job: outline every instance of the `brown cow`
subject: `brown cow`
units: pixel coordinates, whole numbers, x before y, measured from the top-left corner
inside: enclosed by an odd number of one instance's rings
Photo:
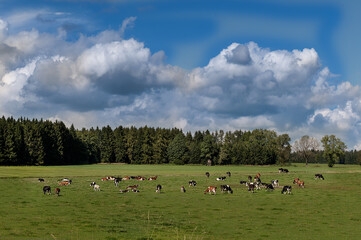
[[[137,189],[139,185],[132,185],[134,186],[129,186],[125,189],[129,189],[127,190],[132,189]]]
[[[293,182],[293,184],[297,183],[300,179],[299,178],[295,178]]]
[[[148,179],[149,181],[156,180],[157,180],[157,176],[153,177],[149,177]]]
[[[204,194],[208,193],[207,192],[211,194],[216,194],[216,189],[218,188],[214,186],[210,186],[205,190]]]
[[[60,188],[55,188],[55,193],[58,197],[60,193]]]
[[[70,184],[70,182],[64,181],[62,182],[61,182],[57,185],[62,186],[66,186]]]

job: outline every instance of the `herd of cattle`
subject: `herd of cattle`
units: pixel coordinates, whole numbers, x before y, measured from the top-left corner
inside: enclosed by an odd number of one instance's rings
[[[249,191],[253,193],[255,190],[259,190],[263,187],[267,191],[272,191],[276,188],[280,187],[279,182],[277,179],[269,181],[271,183],[266,183],[261,181],[261,174],[257,172],[256,177],[248,176],[248,181],[241,180],[239,184],[247,186]],[[119,177],[107,176],[109,177],[101,178],[101,181],[113,181],[115,186],[118,187],[120,182],[129,180],[133,179],[139,181],[146,181],[144,180],[152,181],[157,180],[157,176],[153,177],[146,178],[141,176],[128,176],[123,178]],[[135,192],[135,193],[139,192],[138,188],[140,184],[136,184],[127,186],[125,190],[120,189],[119,193]],[[73,180],[66,178],[58,180],[58,186],[67,186],[71,184]],[[230,185],[220,185],[221,192],[225,193],[229,193],[233,194],[233,191]],[[292,189],[292,185],[286,185],[282,187],[281,194],[291,194]],[[209,186],[204,192],[205,195],[207,193],[212,194],[216,194],[217,190],[217,186]],[[299,187],[304,188],[305,186],[305,182],[300,180],[300,178],[294,178],[293,183]],[[90,184],[94,191],[100,191],[100,185],[93,181]],[[51,186],[44,186],[43,191],[44,195],[46,194],[51,195]],[[195,187],[198,183],[194,180],[190,180],[188,183],[189,187]],[[315,174],[315,179],[320,179],[324,180],[323,174]],[[160,194],[162,187],[159,183],[156,187],[156,192]],[[288,169],[279,168],[279,173],[289,173]],[[228,177],[222,176],[224,177],[217,177],[215,181],[223,181]],[[56,186],[55,193],[58,197],[60,193],[60,188]],[[185,193],[187,189],[183,186],[181,186],[181,192]],[[206,172],[205,174],[208,179],[210,176],[210,172]],[[38,178],[39,182],[43,182],[46,181],[42,178]],[[231,178],[231,173],[227,171],[226,175]]]

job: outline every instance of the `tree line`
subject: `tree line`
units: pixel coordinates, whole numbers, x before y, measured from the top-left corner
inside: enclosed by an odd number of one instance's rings
[[[321,161],[317,154],[322,152],[322,159],[344,160],[344,155],[340,154],[342,149],[337,153],[330,151],[328,156],[324,151],[307,148],[307,154],[302,155],[300,151],[291,153],[290,137],[286,134],[279,135],[273,130],[257,129],[250,131],[218,131],[212,132],[208,131],[184,132],[180,129],[176,128],[169,129],[148,127],[124,127],[120,126],[114,129],[109,126],[77,130],[72,124],[68,129],[63,122],[21,118],[17,119],[1,117],[0,122],[0,165],[59,165],[105,163],[154,164],[172,163],[177,164],[205,164],[209,162],[214,165],[241,164],[257,165],[276,164],[284,164],[300,160],[304,162],[304,156],[307,156],[306,162]],[[352,155],[354,159],[358,159],[356,153]]]

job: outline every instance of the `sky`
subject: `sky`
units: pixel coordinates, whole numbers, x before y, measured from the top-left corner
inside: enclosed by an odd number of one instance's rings
[[[175,0],[0,0],[0,115],[55,120],[60,120],[79,129],[100,126],[147,126],[168,128],[177,127],[186,131],[207,130],[221,130],[229,131],[262,128],[274,130],[279,134],[288,133],[293,141],[305,135],[320,139],[325,135],[334,134],[347,144],[348,149],[361,149],[361,68],[359,59],[361,55],[361,29],[358,25],[361,21],[361,1],[316,0],[272,1],[262,0],[226,1]]]

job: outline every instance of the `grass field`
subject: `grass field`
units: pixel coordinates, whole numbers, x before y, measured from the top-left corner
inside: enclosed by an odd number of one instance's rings
[[[290,174],[279,174],[276,166],[211,166],[133,165],[87,165],[81,166],[31,167],[0,167],[0,239],[221,239],[361,239],[361,166],[339,165],[329,169],[326,165],[311,165],[307,167],[300,165],[289,166]],[[256,176],[257,171],[261,173],[262,182],[269,182],[273,179],[278,179],[281,185],[292,185],[293,178],[298,177],[305,181],[305,189],[298,189],[294,184],[292,195],[282,195],[279,188],[272,192],[266,192],[262,189],[252,194],[238,181],[247,179],[248,175]],[[118,176],[140,175],[148,177],[158,175],[158,180],[139,182],[135,180],[122,181],[117,188],[112,181],[101,182],[100,178],[111,175]],[[64,177],[72,178],[73,182],[71,186],[62,186],[60,196],[42,194],[43,185],[51,185],[53,192],[57,184],[57,180]],[[207,186],[229,184],[234,189],[234,194],[223,194],[219,192],[215,195],[202,194]],[[139,193],[130,192],[121,194],[118,190],[139,183]],[[233,174],[222,183],[216,181],[215,177],[224,176],[228,170]],[[102,187],[100,192],[93,191],[89,185],[91,181],[95,181]],[[314,173],[321,173],[325,177],[324,181],[314,179]],[[163,190],[162,194],[155,193],[156,184],[162,184]],[[190,188],[187,184],[190,179],[198,182],[196,187]],[[187,193],[181,193],[180,185],[186,186]],[[208,180],[204,174],[207,170],[212,175]],[[38,177],[45,178],[45,183],[38,183]]]

